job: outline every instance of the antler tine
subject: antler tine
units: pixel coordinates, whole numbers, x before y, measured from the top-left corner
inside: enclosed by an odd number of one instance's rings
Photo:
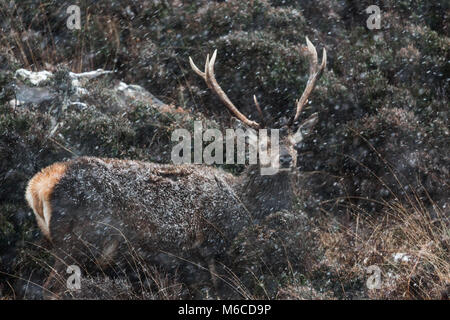
[[[259,123],[256,122],[249,119],[240,112],[231,101],[222,89],[218,83],[215,77],[214,72],[214,65],[217,55],[217,48],[211,57],[210,61],[208,53],[205,65],[205,72],[200,71],[196,66],[191,58],[189,57],[190,64],[194,72],[196,73],[204,79],[208,87],[212,90],[218,95],[220,99],[231,112],[241,121],[248,126],[257,129],[261,127]]]
[[[211,79],[214,78],[214,64],[216,59],[217,53],[217,48],[213,53],[213,54],[210,61],[209,56],[209,54],[207,54],[207,57],[205,65],[206,81],[207,85],[210,89],[214,91],[214,88],[213,83]]]
[[[262,126],[265,126],[265,122],[263,113],[259,103],[256,97],[256,95],[253,95],[253,99],[254,99],[255,106],[259,114],[261,121]]]
[[[296,111],[295,115],[292,119],[291,124],[298,120],[303,108],[306,104],[310,95],[314,88],[317,80],[319,79],[323,72],[326,66],[327,57],[325,48],[323,48],[323,52],[322,61],[320,67],[318,64],[318,57],[316,49],[314,45],[310,41],[307,36],[306,39],[307,45],[310,56],[310,68],[308,81],[305,89],[301,97],[296,102]]]
[[[189,55],[189,59],[190,65],[194,72],[198,74],[200,76],[205,80],[206,80],[206,74],[199,69],[198,68],[195,64],[190,56]]]
[[[318,62],[318,57],[317,52],[315,47],[311,42],[308,37],[306,37],[307,47],[309,52],[311,56],[311,59],[310,72],[314,72]]]

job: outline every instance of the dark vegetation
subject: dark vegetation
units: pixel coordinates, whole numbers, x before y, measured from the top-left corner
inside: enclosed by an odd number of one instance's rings
[[[294,103],[306,84],[308,65],[303,47],[306,35],[320,49],[324,46],[328,53],[328,66],[304,112],[304,118],[319,111],[320,119],[315,132],[299,148],[298,204],[295,212],[280,212],[267,218],[263,224],[243,231],[231,249],[234,259],[229,268],[233,284],[242,297],[302,299],[339,298],[436,299],[448,296],[450,281],[449,180],[449,92],[450,72],[449,7],[447,1],[376,1],[382,12],[381,30],[367,30],[365,8],[374,3],[363,1],[146,1],[79,1],[82,17],[81,30],[68,30],[66,9],[73,1],[0,1],[0,298],[41,298],[39,286],[48,274],[52,258],[24,199],[25,184],[37,171],[51,163],[83,155],[137,159],[165,163],[170,161],[170,132],[177,127],[190,128],[193,118],[211,119],[223,127],[230,127],[230,116],[189,67],[188,57],[201,64],[207,54],[218,48],[217,78],[233,102],[254,119],[258,118],[251,96],[256,93],[267,119],[278,120],[293,113]],[[151,277],[157,285],[140,291],[127,280],[98,277],[85,280],[87,289],[79,298],[184,298],[181,285],[151,269]],[[18,68],[52,71],[56,76],[39,87],[49,87],[54,97],[38,103],[13,104],[21,82],[13,75]],[[77,97],[85,106],[76,106],[67,102],[74,97],[74,89],[68,78],[68,71],[83,72],[97,69],[114,70],[114,74],[90,80],[85,86],[88,93]],[[172,107],[169,111],[154,107],[148,100],[123,98],[115,88],[118,81],[141,86]],[[366,268],[377,264],[382,270],[383,287],[377,290],[368,290]],[[403,253],[408,259],[394,259],[397,253]]]

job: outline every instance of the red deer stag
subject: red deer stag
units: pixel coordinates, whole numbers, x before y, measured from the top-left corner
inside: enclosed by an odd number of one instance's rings
[[[132,252],[144,261],[157,266],[168,272],[179,272],[182,281],[188,284],[199,280],[194,279],[201,269],[211,271],[215,261],[226,261],[226,251],[231,241],[245,226],[255,222],[272,212],[290,208],[293,197],[292,178],[297,159],[294,147],[317,121],[317,113],[300,125],[296,123],[317,81],[326,66],[326,50],[319,65],[316,49],[310,41],[306,38],[310,61],[309,77],[305,90],[296,104],[295,113],[285,127],[279,143],[279,169],[276,174],[262,176],[258,167],[263,164],[249,165],[243,174],[237,177],[220,169],[203,165],[168,165],[129,160],[82,157],[64,162],[59,162],[43,169],[30,180],[26,192],[26,199],[33,210],[42,233],[52,242],[56,262],[52,272],[44,285],[46,290],[59,294],[63,293],[65,284],[56,284],[56,275],[63,275],[67,266],[73,264],[82,266],[87,270],[117,266],[124,267],[129,261],[128,255]],[[207,57],[204,72],[200,71],[190,58],[192,69],[204,79],[208,87],[216,93],[231,113],[249,128],[260,129],[263,125],[247,118],[233,104],[219,85],[214,75],[215,51],[211,58]],[[256,108],[261,110],[255,97]]]

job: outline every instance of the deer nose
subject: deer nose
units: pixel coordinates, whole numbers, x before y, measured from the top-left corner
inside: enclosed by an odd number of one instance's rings
[[[280,155],[280,163],[282,167],[289,167],[292,161],[292,156],[289,154],[288,153]]]

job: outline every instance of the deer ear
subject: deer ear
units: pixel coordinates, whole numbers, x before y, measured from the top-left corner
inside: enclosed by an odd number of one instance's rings
[[[299,143],[307,136],[311,133],[315,125],[318,121],[318,113],[314,113],[306,120],[300,125],[298,129],[292,137],[292,143],[295,145]]]

